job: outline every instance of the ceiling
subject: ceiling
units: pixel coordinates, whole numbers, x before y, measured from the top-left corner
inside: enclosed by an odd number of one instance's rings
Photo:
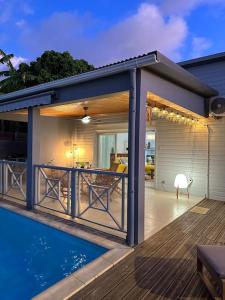
[[[62,105],[56,105],[40,107],[41,114],[42,116],[59,117],[76,117],[78,118],[84,116],[84,107],[88,107],[87,114],[91,116],[105,115],[127,113],[129,110],[129,95],[128,91],[125,91],[98,97],[89,98],[85,101],[77,101],[66,103]],[[164,108],[170,108],[188,115],[199,118],[199,116],[192,112],[182,107],[177,105],[172,102],[157,95],[151,92],[148,92],[147,97],[147,103],[152,106],[156,106]],[[22,110],[14,112],[16,114],[27,114],[27,110]]]
[[[128,92],[121,92],[102,97],[94,98],[90,98],[86,101],[79,102],[75,102],[62,105],[45,107],[41,108],[41,115],[46,116],[70,117],[80,117],[84,115],[84,107],[88,107],[88,112],[87,110],[88,115],[100,115],[104,114],[123,113],[129,111],[129,105],[128,98],[129,100]]]

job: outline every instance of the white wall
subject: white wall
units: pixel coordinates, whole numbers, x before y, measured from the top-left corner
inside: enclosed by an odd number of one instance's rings
[[[40,146],[40,162],[44,164],[52,161],[53,164],[58,165],[67,166],[71,166],[71,158],[66,158],[66,152],[71,149],[72,136],[74,129],[74,124],[73,120],[61,118],[51,117],[45,117],[41,116],[41,120],[40,141],[41,145]]]
[[[173,185],[176,174],[183,173],[194,180],[191,189],[191,194],[195,195],[204,196],[207,192],[208,139],[208,130],[204,127],[192,127],[171,122],[164,120],[157,120],[154,125],[156,132],[156,139],[157,143],[156,148],[156,188],[160,190],[174,191]],[[79,161],[88,161],[93,163],[93,167],[97,165],[97,137],[98,133],[107,132],[122,132],[127,131],[128,126],[126,118],[111,118],[111,120],[102,118],[100,122],[93,122],[87,125],[83,125],[80,121],[74,121],[73,119],[46,117],[41,117],[41,163],[46,163],[52,160],[55,165],[72,166],[72,158],[67,158],[65,153],[71,150],[72,143],[76,143],[79,150]],[[209,195],[211,199],[220,200],[225,200],[225,118],[218,120],[209,119],[210,136],[209,159]],[[5,114],[4,119],[14,119]],[[23,115],[20,119],[26,119]]]
[[[174,182],[176,174],[180,173],[185,174],[188,178],[193,179],[193,183],[190,189],[191,194],[204,197],[207,192],[207,169],[208,145],[207,138],[208,140],[207,128],[203,127],[192,127],[171,122],[164,120],[158,120],[156,123],[156,188],[160,190],[174,191]]]
[[[79,161],[89,162],[92,163],[93,167],[97,167],[97,152],[98,134],[105,132],[126,132],[128,129],[127,116],[120,117],[122,116],[111,116],[107,118],[102,117],[98,120],[93,121],[88,124],[83,124],[79,121],[75,121],[74,138],[74,142],[78,146],[79,150]]]
[[[191,127],[166,121],[167,120],[160,120],[156,122],[157,141],[156,174],[156,188],[160,190],[174,191],[173,185],[176,174],[183,173],[194,180],[191,189],[191,194],[199,196],[204,196],[207,192],[208,154],[208,131],[206,127]],[[225,117],[219,120],[209,119],[209,197],[212,199],[225,201]]]

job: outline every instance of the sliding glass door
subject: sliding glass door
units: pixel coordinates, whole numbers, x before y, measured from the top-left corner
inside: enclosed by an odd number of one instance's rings
[[[101,134],[99,135],[98,144],[98,167],[101,168],[110,168],[110,155],[111,153],[115,153],[116,147],[116,134]]]

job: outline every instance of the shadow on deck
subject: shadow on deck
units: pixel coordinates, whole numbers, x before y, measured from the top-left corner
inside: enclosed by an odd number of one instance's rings
[[[199,214],[189,211],[137,247],[133,253],[113,268],[91,283],[72,298],[73,300],[80,299],[169,299],[173,300],[178,299],[210,299],[209,295],[196,272],[196,244],[216,244],[225,245],[225,202],[221,202],[207,199],[201,202],[199,206],[209,208],[209,212],[205,215]]]

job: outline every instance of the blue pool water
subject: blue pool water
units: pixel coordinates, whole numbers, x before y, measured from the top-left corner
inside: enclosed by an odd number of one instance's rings
[[[12,300],[17,299],[21,300],[30,299],[47,288],[101,255],[107,251],[107,249],[68,234],[58,230],[2,208],[0,208],[0,300]]]

